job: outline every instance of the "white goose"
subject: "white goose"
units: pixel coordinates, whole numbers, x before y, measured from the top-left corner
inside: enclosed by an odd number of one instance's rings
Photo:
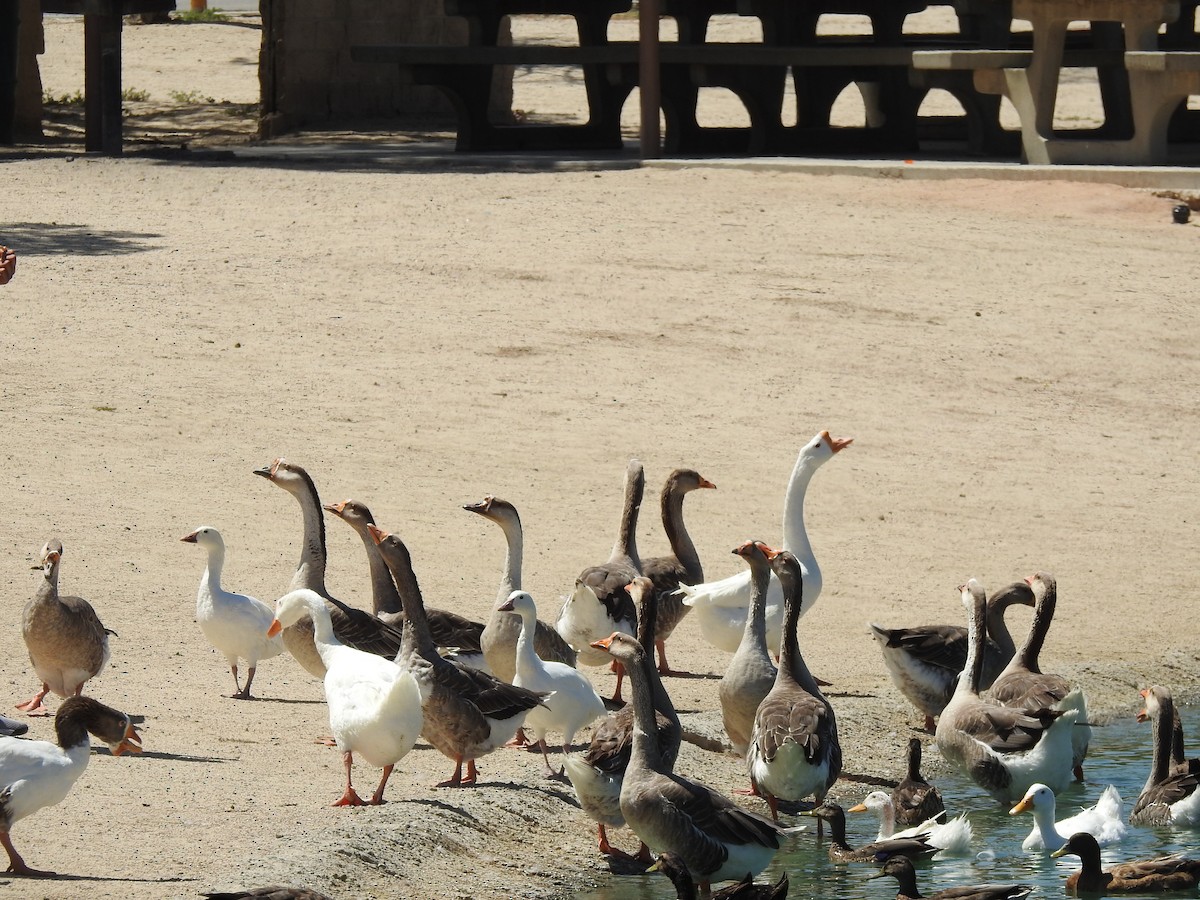
[[[283,652],[282,638],[265,636],[274,616],[272,608],[256,598],[224,590],[221,585],[221,576],[225,558],[225,544],[218,530],[210,526],[201,526],[180,541],[196,544],[207,552],[207,565],[199,586],[196,604],[197,622],[208,641],[226,657],[235,682],[235,693],[229,696],[235,699],[252,700],[251,687],[259,660],[275,657]],[[244,688],[239,684],[238,659],[247,660],[247,678]]]
[[[335,635],[329,609],[322,597],[310,589],[297,589],[277,599],[268,635],[277,636],[284,628],[310,616],[314,627],[314,641],[325,669],[324,686],[329,712],[330,727],[338,748],[343,754],[346,777],[345,792],[333,806],[364,805],[363,801],[353,788],[351,774],[354,752],[383,770],[381,780],[368,803],[381,805],[386,784],[395,764],[411,750],[423,727],[422,694],[414,677],[389,660],[342,644]]]
[[[822,430],[800,450],[785,493],[783,515],[783,549],[790,551],[800,561],[804,579],[804,602],[801,614],[811,608],[818,598],[822,584],[821,575],[806,532],[803,509],[805,495],[812,477],[823,464],[851,444],[853,439],[835,439]],[[751,579],[749,571],[743,571],[722,580],[695,585],[680,584],[685,604],[694,608],[704,638],[715,647],[733,653],[740,643],[751,600]],[[783,617],[782,592],[777,579],[773,577],[770,583],[766,616],[768,647],[778,648],[781,642]]]
[[[846,811],[853,813],[871,811],[879,818],[877,840],[923,836],[930,845],[940,848],[935,857],[969,854],[973,835],[973,829],[965,813],[945,823],[936,821],[944,815],[944,812],[915,826],[899,831],[895,831],[895,808],[889,794],[883,791],[875,791],[866,795],[861,802]]]
[[[1042,849],[1053,852],[1066,845],[1072,834],[1086,832],[1094,836],[1101,847],[1122,840],[1128,831],[1123,819],[1122,800],[1115,786],[1110,784],[1105,788],[1096,804],[1072,816],[1056,822],[1056,801],[1054,792],[1044,784],[1032,784],[1022,800],[1010,810],[1010,816],[1032,810],[1035,826],[1022,842],[1022,851]]]

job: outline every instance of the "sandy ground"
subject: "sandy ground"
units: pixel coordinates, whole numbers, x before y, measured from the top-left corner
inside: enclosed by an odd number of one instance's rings
[[[202,553],[178,539],[201,523],[219,527],[229,546],[225,584],[271,601],[285,590],[300,550],[300,517],[293,499],[250,472],[281,455],[309,468],[326,502],[356,496],[409,544],[428,602],[483,619],[493,601],[504,549],[499,531],[458,508],[491,492],[517,503],[527,528],[526,584],[550,619],[579,570],[608,556],[628,457],[644,461],[652,499],[671,467],[692,465],[720,487],[688,500],[687,517],[710,577],[739,570],[729,550],[747,537],[778,540],[783,489],[800,445],[823,427],[856,442],[815,477],[806,507],[809,530],[826,579],[823,597],[802,623],[801,642],[812,668],[833,683],[849,775],[895,778],[915,715],[893,687],[864,625],[960,621],[955,585],[974,575],[993,587],[1044,568],[1058,575],[1061,602],[1042,662],[1083,683],[1099,716],[1130,714],[1140,686],[1161,681],[1186,698],[1197,692],[1196,543],[1200,315],[1191,295],[1197,231],[1170,224],[1170,199],[1113,187],[1036,183],[922,183],[699,169],[457,173],[287,164],[207,164],[35,154],[6,162],[3,240],[21,251],[19,275],[3,290],[0,551],[9,627],[0,630],[1,676],[14,703],[36,687],[16,623],[39,577],[28,569],[47,537],[64,540],[63,590],[86,595],[115,632],[112,661],[88,693],[144,718],[145,754],[117,759],[100,750],[66,802],[18,824],[13,839],[31,864],[65,874],[36,885],[0,878],[0,893],[10,896],[160,898],[280,880],[307,883],[339,897],[567,897],[610,872],[568,787],[542,779],[537,757],[509,750],[481,759],[482,785],[471,790],[434,789],[452,767],[423,744],[400,764],[384,808],[329,809],[342,787],[338,754],[312,742],[327,726],[321,686],[286,656],[260,666],[257,704],[228,701],[229,673],[193,621]],[[171,90],[251,104],[257,32],[225,26],[127,28],[126,84],[165,99]],[[711,732],[717,679],[728,660],[686,619],[672,640],[672,660],[702,676],[667,682],[691,729]],[[347,526],[329,523],[329,586],[347,602],[369,603],[362,545]],[[686,743],[678,769],[730,790],[743,783],[736,760]],[[48,35],[46,89],[66,93],[81,86],[62,54],[68,23]],[[665,552],[654,499],[646,501],[639,534],[644,554]],[[862,796],[852,779],[836,786],[838,798]],[[35,720],[30,736],[50,737],[51,722]],[[611,675],[591,671],[599,690],[612,691]],[[366,789],[378,774],[362,766],[356,781]]]

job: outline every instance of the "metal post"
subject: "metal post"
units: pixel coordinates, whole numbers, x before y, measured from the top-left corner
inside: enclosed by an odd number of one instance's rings
[[[640,103],[640,156],[645,159],[661,157],[660,109],[661,103],[661,81],[659,36],[660,0],[639,0],[639,81]]]

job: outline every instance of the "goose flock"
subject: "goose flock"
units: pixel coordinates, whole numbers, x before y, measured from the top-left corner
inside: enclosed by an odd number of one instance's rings
[[[674,469],[661,490],[661,517],[671,554],[642,559],[635,540],[646,475],[639,460],[628,461],[616,538],[607,561],[583,567],[552,620],[522,586],[523,532],[516,506],[493,495],[462,507],[500,527],[506,541],[500,586],[486,623],[425,605],[408,547],[357,499],[322,506],[313,478],[301,466],[281,458],[253,472],[291,494],[301,508],[301,555],[290,582],[272,605],[221,585],[226,546],[217,527],[202,525],[180,539],[206,551],[196,599],[196,623],[233,674],[233,699],[249,701],[257,667],[286,653],[323,684],[332,744],[341,754],[345,781],[333,806],[379,806],[390,779],[422,741],[454,766],[439,788],[467,788],[480,782],[477,759],[525,743],[540,751],[546,778],[570,781],[581,827],[596,826],[599,854],[666,874],[679,896],[785,897],[789,874],[768,885],[753,881],[812,821],[833,862],[867,864],[863,876],[897,879],[899,897],[919,898],[915,863],[937,880],[937,859],[976,853],[973,823],[920,772],[923,751],[935,752],[1015,816],[1033,816],[1022,852],[1078,856],[1081,869],[1063,889],[1102,893],[1195,889],[1200,862],[1179,854],[1129,861],[1103,871],[1099,847],[1120,845],[1132,826],[1200,826],[1200,760],[1185,757],[1182,722],[1167,686],[1147,686],[1138,720],[1152,722],[1150,774],[1127,820],[1116,787],[1106,787],[1093,807],[1058,819],[1055,796],[1082,778],[1093,732],[1083,685],[1041,667],[1058,599],[1056,579],[1044,570],[989,594],[973,577],[957,588],[963,612],[946,624],[909,627],[869,626],[897,692],[921,713],[926,737],[907,740],[906,775],[891,791],[869,791],[846,809],[831,796],[856,793],[839,779],[856,749],[838,739],[837,693],[810,671],[801,648],[814,637],[799,625],[820,595],[823,579],[805,528],[803,500],[817,470],[852,444],[821,431],[801,448],[784,493],[782,545],[749,539],[732,548],[746,568],[720,581],[704,582],[704,567],[682,517],[685,496],[716,485],[692,469]],[[56,743],[0,735],[0,837],[13,875],[50,876],[27,865],[13,846],[10,830],[20,819],[64,799],[89,762],[89,733],[106,743],[115,757],[141,748],[131,717],[83,694],[111,657],[110,632],[88,600],[58,592],[64,545],[54,538],[42,547],[36,585],[22,615],[22,631],[40,689],[17,708],[30,716],[48,715],[47,696],[64,697],[55,714]],[[668,663],[666,642],[690,621],[715,649],[733,654],[710,703],[720,715],[729,751],[743,761],[747,787],[708,784],[677,770],[684,731],[665,679],[683,674]],[[366,552],[372,597],[370,611],[336,599],[326,587],[325,512],[354,528]],[[951,884],[927,896],[994,900],[1027,896],[1028,885]],[[872,812],[879,820],[877,840],[855,847],[847,841],[846,813]],[[1028,636],[1017,646],[1004,614],[1017,604],[1034,608]],[[586,672],[607,665],[618,675],[613,699],[602,700]],[[381,771],[373,793],[360,795],[352,783],[355,759]],[[607,829],[625,826],[641,841],[636,852],[614,847]],[[319,896],[311,891],[269,885],[236,896]]]

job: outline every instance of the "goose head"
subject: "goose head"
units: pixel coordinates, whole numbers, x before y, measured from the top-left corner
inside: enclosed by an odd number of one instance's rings
[[[366,505],[353,499],[347,499],[338,503],[324,504],[323,509],[338,517],[357,529],[365,529],[366,525],[373,521],[371,513]]]
[[[716,489],[716,485],[708,480],[692,469],[676,469],[668,477],[666,488],[668,493],[687,493],[699,489]]]
[[[1137,714],[1136,721],[1143,723],[1156,717],[1159,713],[1163,697],[1170,697],[1169,691],[1165,688],[1158,686],[1152,686],[1149,688],[1140,690],[1139,695],[1143,698],[1144,704]]]
[[[961,600],[965,609],[970,613],[974,610],[976,604],[986,604],[986,594],[985,590],[979,581],[972,577],[965,583],[958,586],[957,589],[960,592]]]
[[[275,606],[275,616],[267,632],[268,637],[272,637],[280,633],[283,628],[291,626],[306,616],[311,616],[319,610],[324,610],[324,602],[320,595],[309,589],[301,588],[284,595],[277,600]]]
[[[514,590],[505,601],[499,603],[496,610],[504,612],[513,612],[523,617],[536,617],[536,605],[534,600],[528,592],[518,590]]]
[[[637,605],[641,608],[645,599],[653,592],[654,588],[653,582],[648,576],[638,576],[626,586],[626,590]]]
[[[1016,815],[1033,809],[1035,816],[1042,812],[1048,812],[1052,817],[1056,806],[1054,792],[1047,786],[1040,783],[1034,783],[1028,790],[1022,799],[1010,809],[1010,815]]]
[[[128,715],[88,697],[75,696],[64,700],[56,714],[55,723],[61,745],[65,746],[63,736],[75,728],[81,726],[108,746],[114,756],[119,756],[126,752],[141,752],[141,737],[132,724]]]
[[[816,465],[821,465],[852,444],[854,439],[850,438],[841,439],[832,437],[828,430],[822,430],[810,440],[808,444],[801,450],[801,455],[812,461]]]
[[[462,509],[475,513],[493,521],[502,524],[507,521],[520,523],[519,516],[514,505],[508,501],[496,497],[492,495],[487,495],[481,501],[471,504],[465,504]]]
[[[607,638],[589,643],[591,647],[606,652],[625,665],[627,669],[634,666],[641,666],[645,658],[645,652],[641,645],[632,637],[622,632],[614,632]]]
[[[58,539],[51,539],[44,544],[39,555],[39,563],[30,568],[34,570],[41,570],[47,580],[54,580],[63,552],[63,545]]]
[[[313,483],[307,472],[301,467],[288,461],[283,457],[274,459],[271,465],[253,470],[253,473],[265,478],[296,496],[306,490],[316,491]]]
[[[1052,574],[1040,571],[1025,578],[1025,582],[1032,588],[1036,597],[1040,599],[1048,593],[1056,591],[1056,580]]]
[[[761,541],[747,540],[731,551],[734,555],[738,555],[748,563],[759,562],[767,562],[778,552]]]
[[[199,545],[209,550],[218,549],[224,549],[223,539],[216,528],[209,526],[202,526],[181,538],[180,541]]]

